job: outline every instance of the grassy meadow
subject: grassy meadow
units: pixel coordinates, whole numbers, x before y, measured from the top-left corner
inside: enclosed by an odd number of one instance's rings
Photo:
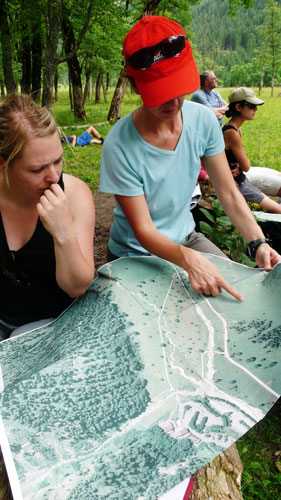
[[[253,166],[266,166],[281,171],[281,138],[280,129],[281,107],[281,97],[277,97],[279,89],[275,89],[275,97],[270,97],[270,89],[266,88],[262,92],[260,97],[265,100],[265,104],[259,107],[254,120],[250,122],[245,122],[242,129],[244,146]],[[86,103],[85,107],[88,119],[84,122],[75,123],[74,117],[69,105],[68,94],[66,90],[60,90],[58,103],[54,104],[53,113],[59,126],[72,128],[63,128],[63,132],[67,135],[75,134],[79,135],[85,130],[77,127],[83,125],[93,124],[105,138],[112,125],[105,123],[113,94],[113,88],[108,93],[108,103],[95,104],[93,100]],[[65,145],[65,171],[81,178],[88,183],[94,193],[98,189],[100,162],[102,147],[97,145],[72,148]],[[124,116],[137,107],[140,103],[140,98],[134,94],[128,87],[121,109],[121,116]],[[218,89],[227,102],[227,97],[232,89]]]
[[[280,413],[281,405],[279,401],[267,417],[244,436],[238,440],[237,445],[242,461],[244,469],[242,484],[242,491],[244,500],[279,500],[281,496],[281,461],[280,428],[281,422]],[[266,166],[281,171],[281,136],[280,129],[281,107],[281,97],[278,97],[278,89],[275,90],[275,97],[270,97],[270,89],[264,89],[259,97],[266,101],[264,105],[259,107],[254,120],[250,122],[244,122],[242,133],[246,152],[253,166]],[[96,145],[72,148],[64,144],[65,156],[65,162],[64,171],[81,178],[89,185],[94,193],[98,190],[100,163],[102,146]],[[108,103],[94,104],[94,101],[88,101],[85,107],[87,115],[87,121],[83,124],[93,124],[105,138],[112,125],[105,123],[113,93],[112,89],[108,94]],[[67,91],[60,91],[58,103],[54,105],[53,112],[58,125],[62,127],[69,126],[73,127],[82,125],[83,121],[75,124],[69,105]],[[121,116],[126,115],[140,104],[140,98],[127,89],[121,110]],[[80,135],[85,128],[67,128],[63,130],[66,135],[75,134]],[[231,89],[224,88],[219,90],[226,101]]]

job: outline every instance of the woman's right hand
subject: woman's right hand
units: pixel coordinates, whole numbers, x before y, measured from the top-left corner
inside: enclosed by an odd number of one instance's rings
[[[52,184],[44,193],[40,198],[40,200],[37,206],[37,210],[42,223],[47,231],[52,235],[55,240],[63,242],[65,239],[69,238],[69,232],[73,237],[74,233],[74,224],[67,197],[61,187],[57,184]]]
[[[185,262],[184,268],[188,273],[191,286],[197,292],[209,296],[217,296],[225,290],[239,301],[243,301],[243,296],[229,283],[224,279],[216,265],[207,258],[198,252],[190,248],[182,247],[182,250]]]

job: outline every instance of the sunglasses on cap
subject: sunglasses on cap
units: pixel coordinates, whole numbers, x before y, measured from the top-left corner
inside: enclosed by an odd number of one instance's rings
[[[147,47],[139,50],[134,53],[128,58],[127,63],[134,69],[145,69],[151,66],[156,62],[161,60],[165,58],[170,58],[175,56],[185,48],[185,43],[186,37],[183,35],[173,35],[163,40],[159,43],[153,46]]]

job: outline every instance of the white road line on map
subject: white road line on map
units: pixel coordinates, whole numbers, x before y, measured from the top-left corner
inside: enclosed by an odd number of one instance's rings
[[[214,343],[214,337],[215,333],[211,322],[204,314],[202,309],[199,305],[193,298],[186,287],[180,274],[177,268],[172,264],[172,266],[177,274],[180,281],[181,281],[184,291],[193,304],[198,315],[202,321],[205,325],[209,333],[209,341],[207,353],[208,357],[207,368],[208,368],[206,376],[204,373],[204,367],[201,362],[201,376],[206,379],[212,381],[214,376],[215,372],[213,361]],[[184,271],[187,275],[189,274],[185,271]]]
[[[165,309],[167,300],[168,300],[169,296],[174,280],[174,275],[173,275],[165,297],[161,307],[161,311],[159,316],[158,317],[158,328],[161,341],[162,344],[164,344],[163,333],[161,323],[161,318]],[[170,380],[168,372],[167,360],[167,356],[166,351],[164,346],[163,345],[162,350],[163,355],[166,377],[168,384],[174,392],[175,393],[178,403],[179,407],[181,404],[180,400],[177,395],[177,392],[174,387]],[[164,317],[162,322],[166,323],[166,321]]]
[[[241,365],[234,360],[230,357],[227,345],[228,335],[227,323],[223,316],[218,313],[212,306],[209,301],[208,298],[204,297],[205,301],[207,302],[209,307],[218,318],[222,321],[224,329],[225,335],[224,341],[225,347],[225,355],[229,362],[231,363],[246,373],[249,377],[253,378],[256,382],[269,392],[278,398],[281,396],[277,393],[245,367]]]
[[[227,330],[227,323],[223,316],[218,313],[211,305],[209,299],[202,295],[201,296],[205,301],[209,307],[222,322],[225,334],[225,339],[226,353],[225,355],[230,362],[240,369],[246,373],[268,392],[274,395],[276,399],[280,396],[266,384],[248,370],[241,365],[230,358],[227,348],[227,337],[228,339]],[[183,285],[184,290],[187,295],[191,300],[193,304],[197,305],[187,289],[185,285],[182,277],[179,271],[173,263],[170,263],[171,266],[175,271],[178,274],[179,278]],[[237,398],[231,396],[230,394],[226,393],[218,388],[210,378],[209,381],[219,394],[224,394],[224,397],[230,401],[233,400],[237,400]],[[251,405],[246,404],[246,408],[252,408]],[[188,278],[188,273],[183,270],[183,272]],[[203,360],[204,352],[201,358]],[[202,378],[204,377],[204,373],[202,373]],[[202,362],[202,370],[203,368],[203,361]]]
[[[123,290],[124,290],[130,295],[137,298],[138,299],[140,299],[140,302],[143,302],[148,305],[159,314],[159,308],[157,308],[156,304],[154,304],[150,302],[144,297],[139,293],[134,292],[126,288],[123,284],[118,281],[116,281],[115,284],[116,284]]]

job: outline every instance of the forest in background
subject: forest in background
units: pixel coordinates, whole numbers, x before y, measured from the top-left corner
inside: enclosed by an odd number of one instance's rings
[[[219,77],[221,86],[227,87],[243,85],[255,87],[271,86],[273,96],[274,88],[281,83],[281,0],[82,0],[1,0],[0,5],[0,96],[16,91],[32,94],[34,100],[52,110],[53,102],[57,102],[60,85],[68,85],[70,106],[76,121],[87,121],[85,105],[89,99],[99,103],[102,97],[107,101],[107,92],[110,87],[115,89],[107,119],[111,121],[119,118],[121,105],[127,82],[122,54],[122,42],[129,29],[144,15],[163,15],[173,19],[183,26],[194,47],[194,54],[199,70],[214,69]]]
[[[228,12],[229,5],[228,0],[203,0],[199,3],[191,7],[192,17],[192,39],[196,60],[199,70],[212,69],[216,72],[221,84],[226,87],[231,87],[243,85],[259,87],[263,70],[263,86],[272,86],[272,64],[274,64],[274,85],[281,85],[281,12],[281,0],[272,1],[256,0],[251,8],[239,7],[237,8],[235,17],[231,17]]]

